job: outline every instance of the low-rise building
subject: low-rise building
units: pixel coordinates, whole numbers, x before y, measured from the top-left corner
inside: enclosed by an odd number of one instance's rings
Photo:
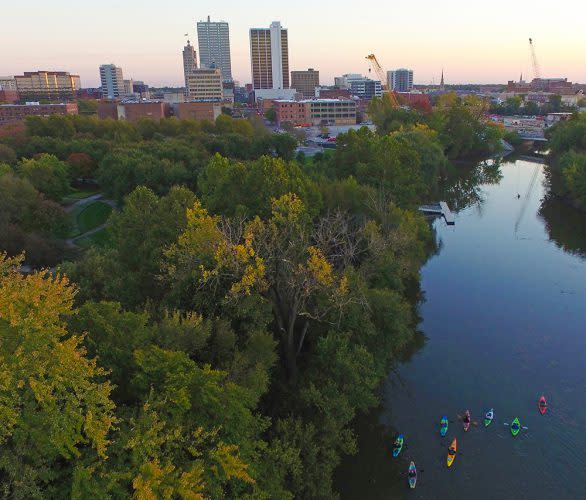
[[[98,103],[97,110],[98,118],[105,119],[109,118],[117,120],[126,120],[134,122],[144,118],[158,120],[170,116],[170,108],[169,104],[161,101],[139,102],[128,102],[102,101]]]
[[[39,71],[35,72],[25,72],[23,75],[15,76],[17,90],[21,99],[27,101],[45,100],[54,101],[65,101],[74,100],[77,96],[77,92],[81,89],[80,77],[63,71]]]
[[[351,99],[351,93],[349,89],[333,87],[317,87],[315,90],[315,97],[322,99]]]
[[[292,100],[278,100],[274,101],[274,106],[276,117],[278,123],[289,122],[296,126],[303,125],[347,125],[356,124],[356,102],[350,99],[315,99],[311,100],[294,101]]]
[[[0,105],[0,124],[16,122],[24,120],[28,116],[41,116],[60,115],[77,114],[78,110],[77,103],[43,104],[36,102],[31,102],[23,105],[15,104]]]
[[[306,106],[306,101],[282,100],[275,100],[273,103],[273,107],[275,111],[276,119],[277,123],[281,123],[288,122],[294,125],[300,125],[309,124]]]
[[[172,107],[174,116],[180,119],[203,120],[215,121],[222,111],[222,107],[221,103],[215,102],[203,102],[196,102],[174,103]]]
[[[18,102],[19,98],[18,92],[15,90],[0,90],[0,104],[13,104]]]

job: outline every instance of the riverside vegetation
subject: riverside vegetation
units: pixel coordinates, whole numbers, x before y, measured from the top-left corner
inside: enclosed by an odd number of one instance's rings
[[[546,133],[549,143],[552,160],[549,165],[552,191],[569,201],[578,208],[586,211],[586,114],[582,113],[573,116],[570,120],[560,122],[548,129]]]
[[[377,389],[391,361],[413,339],[417,319],[411,298],[417,293],[420,268],[433,244],[429,226],[415,208],[432,194],[450,159],[488,152],[498,144],[500,130],[484,123],[478,102],[447,96],[430,115],[392,109],[384,99],[373,101],[372,112],[379,133],[361,129],[340,136],[334,153],[309,159],[295,155],[296,140],[287,134],[269,134],[260,122],[219,117],[215,123],[182,121],[101,122],[89,117],[28,118],[25,126],[0,131],[0,250],[0,415],[0,493],[7,498],[333,498],[332,475],[342,455],[357,452],[352,422],[356,414],[378,404]],[[63,259],[58,246],[67,230],[60,200],[69,193],[72,179],[95,178],[104,194],[120,205],[109,217],[104,238],[54,270],[20,274],[21,263],[53,265]],[[47,249],[35,253],[41,241]]]

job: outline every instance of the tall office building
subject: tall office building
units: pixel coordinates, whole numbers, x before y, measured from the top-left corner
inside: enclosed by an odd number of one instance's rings
[[[220,68],[223,80],[232,80],[230,51],[229,28],[228,23],[223,21],[217,22],[211,22],[209,15],[206,21],[201,21],[197,23],[198,42],[200,62],[201,68]]]
[[[67,101],[77,98],[77,93],[81,87],[79,75],[73,75],[68,72],[58,71],[38,71],[36,72],[26,72],[22,75],[15,76],[17,90],[21,99],[32,101],[45,100],[54,101],[52,100]]]
[[[282,28],[280,22],[276,21],[270,24],[270,28],[250,28],[250,35],[251,65],[253,89],[285,89],[289,88],[288,34],[287,29]]]
[[[413,88],[413,70],[401,68],[396,70],[387,72],[387,84],[389,89],[399,92],[410,92]]]
[[[305,71],[291,71],[291,87],[295,89],[302,94],[304,98],[315,98],[315,88],[319,86],[319,71],[314,70],[312,67]]]
[[[102,96],[103,98],[112,99],[122,98],[125,94],[124,81],[122,68],[118,67],[113,64],[105,64],[100,66],[100,73]]]
[[[191,45],[189,40],[187,40],[187,44],[183,50],[183,61],[185,85],[187,89],[188,77],[197,67],[197,61],[195,48]]]

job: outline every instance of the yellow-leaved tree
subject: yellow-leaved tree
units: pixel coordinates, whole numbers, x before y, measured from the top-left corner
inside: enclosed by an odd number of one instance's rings
[[[68,464],[84,452],[93,453],[96,459],[105,459],[109,442],[108,435],[114,422],[114,405],[110,398],[111,386],[105,379],[105,372],[86,356],[81,337],[68,334],[64,320],[72,311],[75,289],[64,276],[50,275],[46,270],[23,276],[18,270],[24,258],[10,258],[0,253],[0,422],[0,474],[3,484],[3,494],[11,498],[27,498],[40,497],[52,488],[52,481],[56,480],[57,472],[66,474]]]

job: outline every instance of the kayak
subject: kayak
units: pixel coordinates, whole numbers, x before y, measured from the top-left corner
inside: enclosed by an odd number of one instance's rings
[[[400,453],[402,449],[404,442],[404,438],[402,434],[400,434],[396,439],[394,444],[393,451],[393,457],[396,458]]]
[[[538,408],[542,416],[543,415],[546,413],[546,412],[548,408],[547,402],[543,394],[541,396],[538,402]]]
[[[446,436],[448,428],[449,422],[447,417],[445,416],[441,418],[440,434],[443,438],[444,437]]]
[[[468,430],[470,426],[470,411],[468,410],[466,410],[463,420],[463,425],[464,431],[468,431]]]
[[[415,488],[417,480],[417,470],[415,465],[413,461],[411,461],[408,471],[408,475],[410,488]]]
[[[455,437],[452,442],[448,451],[447,460],[447,466],[450,467],[453,463],[456,455],[457,449],[457,440]]]
[[[520,423],[518,417],[516,417],[513,421],[511,425],[511,432],[513,436],[515,436],[519,433],[520,429]]]
[[[494,417],[494,410],[492,408],[485,414],[485,418],[484,422],[486,428],[487,427],[491,424]]]

